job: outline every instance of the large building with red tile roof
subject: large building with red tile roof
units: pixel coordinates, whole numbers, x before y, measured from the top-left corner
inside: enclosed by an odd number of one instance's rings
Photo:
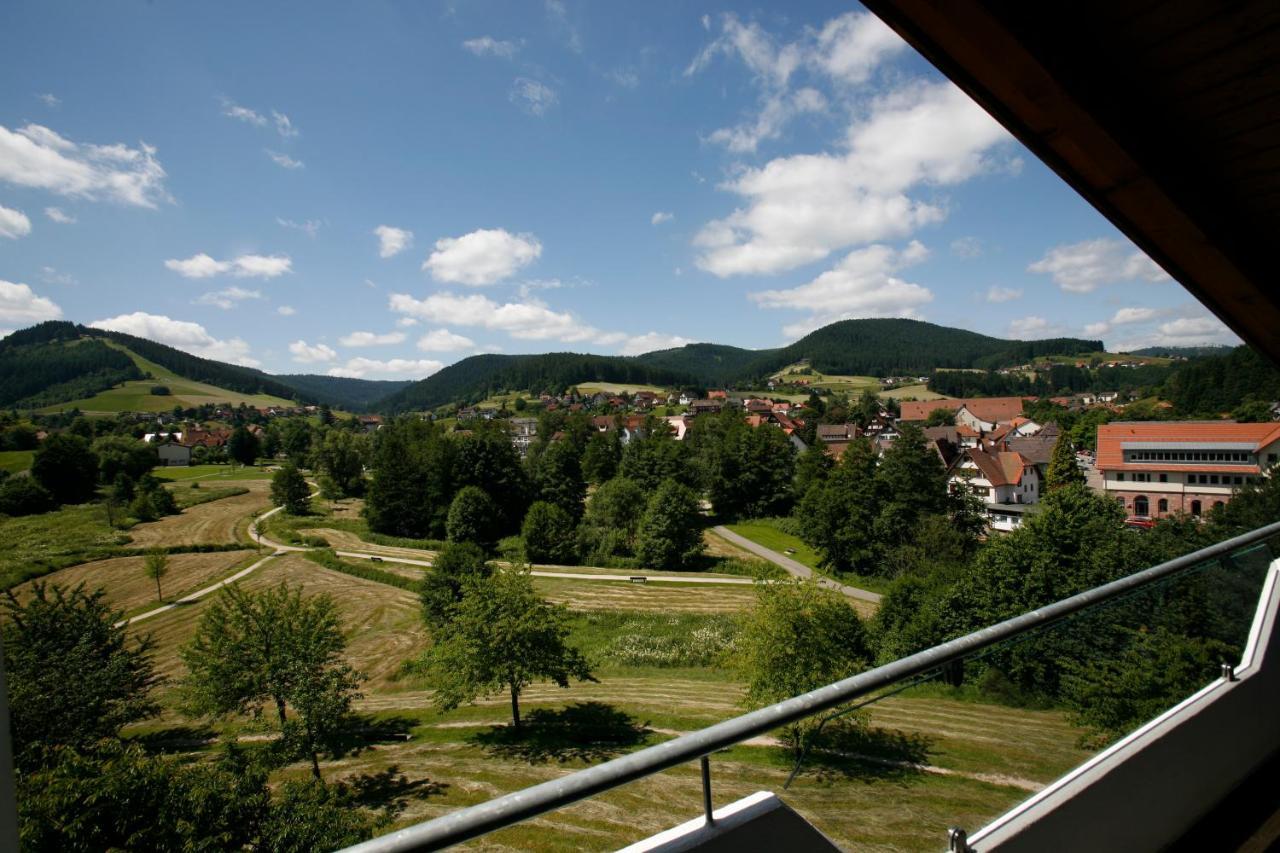
[[[907,422],[924,422],[934,410],[943,409],[956,413],[956,425],[964,424],[981,432],[988,432],[1000,424],[1008,424],[1023,414],[1024,397],[992,397],[988,398],[957,398],[922,401],[901,401],[899,420]]]
[[[1280,423],[1237,423],[1229,421],[1154,421],[1146,422],[1115,422],[1098,427],[1096,466],[1101,475],[1103,492],[1121,503],[1130,516],[1157,518],[1180,512],[1198,516],[1220,503],[1227,503],[1236,490],[1247,483],[1258,480],[1280,460]]]

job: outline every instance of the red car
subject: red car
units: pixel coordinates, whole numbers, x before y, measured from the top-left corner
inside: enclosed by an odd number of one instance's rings
[[[1149,517],[1143,516],[1131,516],[1124,521],[1125,525],[1131,528],[1141,530],[1151,530],[1155,525],[1155,521]]]

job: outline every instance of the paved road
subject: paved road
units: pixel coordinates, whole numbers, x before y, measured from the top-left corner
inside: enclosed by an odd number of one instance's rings
[[[712,529],[716,534],[736,545],[780,566],[793,576],[804,578],[818,577],[820,586],[836,590],[849,597],[878,604],[883,599],[881,595],[870,591],[841,584],[831,579],[818,575],[809,567],[785,555],[765,547],[722,526],[717,526]]]

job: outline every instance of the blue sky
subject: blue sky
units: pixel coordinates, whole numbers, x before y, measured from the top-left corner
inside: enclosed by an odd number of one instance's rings
[[[0,50],[6,58],[6,84],[0,91],[0,332],[57,317],[119,329],[267,371],[415,379],[476,352],[583,351],[632,354],[698,340],[770,348],[844,317],[909,316],[1001,336],[1081,335],[1102,338],[1111,348],[1237,340],[985,114],[861,7],[836,3],[616,5],[552,0],[541,2],[215,4],[12,2],[0,6]]]

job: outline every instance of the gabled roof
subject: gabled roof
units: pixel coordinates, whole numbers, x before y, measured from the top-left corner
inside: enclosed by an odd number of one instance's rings
[[[949,411],[957,411],[962,407],[981,420],[995,423],[1008,422],[1022,414],[1024,401],[1023,397],[991,397],[987,398],[959,398],[922,401],[905,401],[900,404],[900,419],[906,421],[926,421],[931,412],[937,409],[945,409]]]
[[[1029,466],[1029,462],[1018,453],[1013,451],[991,452],[969,448],[957,458],[957,463],[966,458],[972,460],[984,478],[994,486],[1016,485],[1020,483],[1025,469]]]
[[[1125,470],[1130,467],[1123,462],[1123,444],[1129,442],[1153,442],[1186,445],[1190,447],[1218,442],[1249,444],[1254,452],[1280,439],[1280,423],[1238,423],[1231,421],[1151,421],[1147,422],[1115,422],[1099,426],[1097,442],[1097,465],[1099,469]],[[1210,470],[1209,466],[1196,466],[1190,470]],[[1153,466],[1135,466],[1149,471]],[[1179,470],[1174,467],[1164,466],[1168,470]]]

